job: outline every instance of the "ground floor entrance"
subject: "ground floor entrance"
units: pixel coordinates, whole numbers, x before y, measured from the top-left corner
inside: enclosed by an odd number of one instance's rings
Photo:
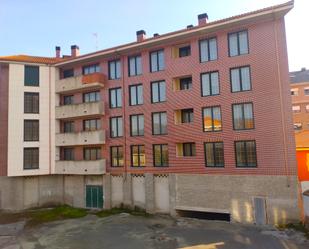
[[[103,188],[102,186],[94,185],[86,185],[86,208],[95,208],[102,209],[103,207]]]

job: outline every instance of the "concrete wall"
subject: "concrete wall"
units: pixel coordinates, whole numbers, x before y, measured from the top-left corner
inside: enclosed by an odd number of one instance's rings
[[[146,201],[145,188],[145,176],[143,175],[133,175],[132,178],[132,193],[133,205],[141,208],[145,208]]]
[[[111,178],[111,205],[112,207],[116,207],[122,204],[123,202],[123,176],[121,175],[112,175]]]
[[[168,175],[158,175],[154,177],[154,186],[155,206],[155,211],[159,213],[169,213],[170,209],[170,199],[169,186],[169,182]]]

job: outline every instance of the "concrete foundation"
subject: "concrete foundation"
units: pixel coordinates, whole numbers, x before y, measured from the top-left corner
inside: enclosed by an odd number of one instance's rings
[[[76,207],[85,207],[85,191],[86,185],[96,185],[103,186],[104,204],[105,209],[122,205],[142,208],[151,213],[166,213],[177,216],[177,210],[187,210],[230,214],[231,222],[255,223],[256,210],[254,198],[263,198],[265,202],[266,224],[281,224],[300,219],[297,195],[297,178],[292,176],[288,179],[284,176],[243,176],[221,175],[185,174],[154,175],[149,173],[144,175],[113,175],[107,174],[103,176],[74,176],[70,175],[58,176],[8,177],[0,177],[0,208],[6,210],[16,210],[64,203]]]

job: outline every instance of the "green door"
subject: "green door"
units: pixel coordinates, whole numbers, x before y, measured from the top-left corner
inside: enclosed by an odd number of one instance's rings
[[[99,208],[99,209],[103,208],[103,190],[102,186],[88,185],[86,185],[86,207],[89,208]]]

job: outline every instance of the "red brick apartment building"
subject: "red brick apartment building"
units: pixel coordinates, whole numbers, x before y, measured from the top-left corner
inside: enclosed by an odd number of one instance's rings
[[[138,31],[135,42],[80,56],[78,46],[74,45],[70,56],[60,57],[60,47],[56,47],[56,58],[17,56],[0,57],[1,72],[0,76],[1,112],[1,145],[0,152],[2,177],[0,181],[1,190],[0,207],[4,209],[19,209],[51,203],[66,203],[77,207],[108,208],[120,205],[138,206],[148,211],[175,214],[179,211],[214,213],[236,222],[261,223],[282,223],[298,218],[296,163],[292,120],[284,17],[293,7],[294,1],[209,23],[207,14],[198,15],[198,26],[190,25],[181,30],[147,38],[145,30]]]

